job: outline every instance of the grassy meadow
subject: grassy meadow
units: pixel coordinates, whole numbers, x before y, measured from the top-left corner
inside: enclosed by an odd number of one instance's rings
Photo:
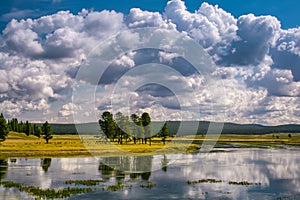
[[[151,147],[149,144],[134,144],[131,142],[120,145],[116,143],[105,143],[92,135],[79,136],[77,135],[54,135],[47,145],[45,140],[32,135],[28,136],[22,133],[10,132],[8,136],[4,142],[0,143],[0,158],[13,157],[82,157],[95,156],[100,157],[132,155],[146,155],[157,154],[180,153],[190,153],[199,150],[203,141],[216,141],[216,147],[259,148],[277,148],[300,147],[300,134],[291,134],[289,138],[288,133],[284,133],[257,135],[238,135],[230,134],[222,135],[218,138],[206,138],[200,135],[194,136],[177,137],[173,138],[167,138],[168,142],[164,145],[159,138],[153,138]]]
[[[39,138],[31,135],[27,136],[23,133],[10,132],[8,136],[4,142],[0,143],[0,158],[15,157],[81,157],[96,156],[101,157],[131,155],[143,155],[167,153],[187,153],[195,151],[199,149],[199,145],[193,144],[177,143],[169,142],[164,145],[159,138],[154,138],[150,147],[149,144],[134,144],[131,142],[120,145],[116,143],[105,143],[91,135],[80,136],[76,135],[53,135],[53,139],[51,139],[47,145],[43,138]]]

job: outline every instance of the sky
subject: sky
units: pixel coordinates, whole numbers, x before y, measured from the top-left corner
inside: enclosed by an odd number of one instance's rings
[[[64,123],[96,121],[104,110],[141,113],[148,111],[154,120],[199,120],[222,121],[241,123],[256,123],[270,125],[300,123],[300,20],[298,16],[299,1],[294,0],[284,1],[274,0],[256,0],[244,2],[233,0],[184,1],[178,0],[118,0],[104,1],[38,0],[34,1],[24,0],[2,1],[0,11],[0,109],[7,118],[17,117],[22,120],[41,122],[47,120],[51,122]]]

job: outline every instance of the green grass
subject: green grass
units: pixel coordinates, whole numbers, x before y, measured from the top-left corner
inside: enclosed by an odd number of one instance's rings
[[[187,183],[193,185],[193,184],[206,183],[218,183],[223,182],[221,180],[211,179],[199,179],[201,180],[194,181],[188,180]]]
[[[187,184],[191,185],[203,183],[220,183],[225,181],[213,179],[201,179],[199,180],[193,181],[189,180],[188,179]],[[246,181],[236,182],[238,181],[229,181],[228,184],[231,185],[240,185],[244,186],[257,185],[261,185],[261,183],[253,183]]]
[[[42,189],[38,187],[34,186],[24,186],[23,184],[11,182],[1,182],[2,186],[6,188],[16,188],[20,190],[21,192],[25,192],[33,196],[40,198],[45,198],[49,199],[58,198],[67,198],[71,196],[71,195],[85,193],[90,192],[93,190],[90,188],[65,188],[56,190],[54,189]]]
[[[127,185],[120,183],[119,183],[115,185],[110,185],[105,188],[103,188],[103,190],[108,191],[117,191],[125,189],[123,188],[131,189],[132,187],[132,185]]]
[[[203,141],[216,142],[216,147],[224,147],[228,146],[250,148],[275,148],[300,147],[300,134],[291,133],[291,138],[288,137],[288,133],[282,133],[259,135],[236,135],[230,134],[222,135],[218,138],[198,136],[186,136],[182,137],[168,138],[165,146],[162,142],[160,138],[154,138],[151,146],[148,144],[134,144],[131,142],[120,145],[116,143],[105,143],[98,138],[95,138],[94,135],[86,135],[82,136],[74,135],[54,135],[52,140],[46,145],[45,140],[32,135],[28,136],[22,133],[11,132],[5,141],[0,144],[0,158],[15,157],[37,157],[41,158],[48,157],[84,157],[95,156],[99,157],[122,156],[143,155],[166,154],[191,153],[200,149]]]
[[[242,185],[247,186],[252,185],[254,184],[246,181],[239,182],[233,181],[229,181],[229,184],[232,185]]]
[[[0,144],[0,158],[13,157],[58,157],[81,156],[88,156],[90,155],[81,141],[78,136],[74,135],[61,136],[55,135],[52,140],[50,140],[49,144],[46,144],[44,139],[35,137],[37,136],[26,136],[25,134],[21,133],[10,132],[6,140]]]
[[[188,153],[196,151],[200,148],[198,145],[192,144],[177,143],[169,142],[165,145],[157,138],[154,139],[151,146],[148,144],[137,144],[129,143],[120,145],[116,143],[103,143],[92,135],[79,136],[77,135],[53,135],[53,139],[51,139],[47,145],[44,139],[33,136],[27,136],[22,133],[11,132],[5,141],[0,144],[0,158],[15,157],[36,157],[40,158],[51,157],[83,157],[96,156],[100,157],[119,156],[142,155],[164,154],[171,153]]]
[[[248,148],[277,148],[296,147],[296,148],[300,147],[300,134],[298,133],[291,133],[291,138],[288,137],[289,133],[275,133],[271,134],[267,134],[255,135],[247,134],[249,135],[232,134],[228,134],[220,135],[219,139],[214,136],[206,138],[202,136],[198,135],[195,137],[193,136],[181,138],[179,140],[193,141],[200,144],[205,141],[216,142],[216,147],[221,147],[230,146]]]
[[[68,180],[64,183],[69,184],[81,185],[90,186],[95,186],[99,184],[100,183],[105,182],[102,180]]]
[[[149,182],[145,183],[140,184],[140,187],[143,188],[150,188],[150,189],[157,186],[156,185],[156,184]]]

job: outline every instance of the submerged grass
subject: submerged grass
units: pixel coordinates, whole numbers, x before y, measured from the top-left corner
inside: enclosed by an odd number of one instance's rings
[[[119,183],[115,185],[110,185],[105,188],[102,189],[105,191],[112,191],[116,192],[114,191],[119,191],[125,189],[125,188],[130,189],[132,188],[132,185],[126,185],[122,183]]]
[[[188,180],[187,182],[188,184],[192,184],[207,183],[218,183],[223,182],[221,180],[211,179],[199,179],[201,180],[194,181]]]
[[[201,179],[199,180],[194,180],[196,181],[189,180],[188,179],[187,184],[192,185],[202,183],[220,183],[225,181],[213,179]],[[238,181],[229,181],[228,184],[231,185],[241,185],[245,186],[256,185],[261,185],[261,183],[253,183],[246,181],[236,182]]]
[[[157,186],[156,185],[156,184],[149,182],[145,183],[140,184],[140,187],[143,188],[150,188],[150,189]]]
[[[254,185],[261,185],[261,183],[253,183],[245,181],[238,182],[234,181],[229,181],[229,184],[232,185],[241,185],[245,186]]]
[[[105,182],[102,180],[68,180],[64,183],[69,184],[81,185],[90,186],[95,186],[99,184],[100,183]]]
[[[73,195],[78,194],[87,193],[92,191],[98,189],[102,188],[103,191],[119,191],[125,189],[131,189],[133,185],[128,185],[124,183],[120,182],[114,185],[110,185],[106,186],[103,185],[99,187],[101,188],[91,187],[86,187],[82,188],[78,187],[69,187],[58,189],[42,189],[36,186],[25,186],[24,184],[12,182],[10,181],[2,181],[0,184],[1,185],[6,188],[17,188],[20,192],[25,192],[35,197],[37,197],[37,199],[61,199],[68,198]],[[66,185],[71,184],[89,186],[95,186],[101,183],[105,181],[101,180],[67,180],[65,183]],[[143,188],[147,188],[151,189],[157,185],[150,182],[146,182],[148,183],[141,183],[140,187]]]
[[[42,189],[38,187],[34,186],[24,186],[23,184],[11,182],[1,182],[2,186],[8,188],[18,188],[21,192],[25,192],[33,196],[40,198],[47,198],[51,199],[56,198],[67,198],[71,196],[71,195],[85,193],[90,192],[93,190],[90,188],[69,188],[71,187],[56,190],[54,189]]]

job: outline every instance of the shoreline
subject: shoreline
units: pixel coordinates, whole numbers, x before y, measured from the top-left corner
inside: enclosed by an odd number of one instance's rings
[[[54,135],[53,139],[47,144],[45,144],[45,140],[34,136],[27,136],[22,133],[17,133],[11,132],[6,140],[0,144],[0,159],[15,158],[50,158],[95,157],[99,158],[106,157],[129,156],[160,155],[165,154],[182,154],[199,152],[201,146],[204,141],[212,142],[216,142],[214,149],[218,151],[217,148],[234,148],[238,149],[243,148],[260,148],[275,149],[300,148],[300,134],[294,134],[292,138],[288,138],[285,134],[275,134],[279,137],[274,137],[274,134],[258,135],[221,135],[220,138],[214,139],[208,139],[202,136],[191,137],[187,136],[178,138],[168,138],[166,145],[163,145],[160,138],[154,138],[151,147],[147,144],[135,144],[131,143],[119,145],[117,143],[107,144],[102,143],[92,135],[89,135],[84,138],[83,143],[81,137],[77,135]]]

